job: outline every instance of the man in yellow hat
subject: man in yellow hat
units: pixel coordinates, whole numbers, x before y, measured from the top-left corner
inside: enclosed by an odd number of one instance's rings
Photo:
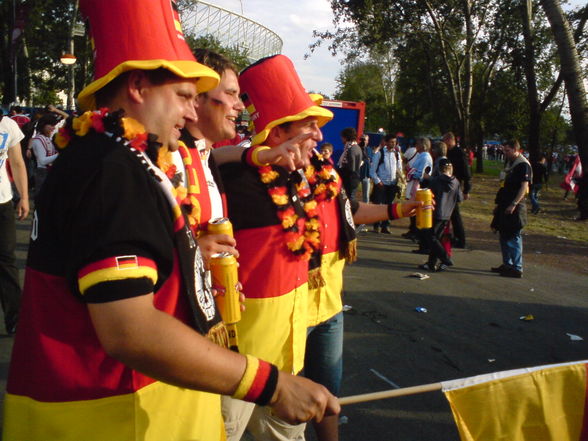
[[[79,6],[89,18],[96,51],[96,80],[81,92],[79,102],[84,106],[101,108],[68,122],[56,139],[61,151],[37,200],[23,292],[22,310],[13,351],[4,406],[3,439],[28,441],[41,440],[224,440],[219,393],[272,407],[274,413],[293,423],[339,411],[335,398],[322,386],[278,371],[275,365],[249,355],[245,356],[226,350],[226,333],[205,280],[201,254],[169,179],[174,170],[158,164],[158,151],[162,144],[175,150],[182,127],[195,119],[195,95],[218,85],[218,75],[195,60],[181,37],[171,2],[164,0],[145,0],[139,9],[131,0],[83,0]],[[168,30],[152,37],[148,29]]]

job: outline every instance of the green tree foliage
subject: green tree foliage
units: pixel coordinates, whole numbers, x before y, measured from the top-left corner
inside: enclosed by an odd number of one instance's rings
[[[230,47],[223,46],[218,39],[211,35],[202,35],[198,36],[192,35],[186,35],[186,41],[191,49],[201,48],[210,50],[221,54],[227,57],[236,65],[239,70],[241,70],[251,64],[248,58],[248,52],[246,48],[242,48],[237,45]]]
[[[0,14],[3,18],[0,22],[0,31],[2,35],[0,47],[1,66],[0,87],[2,94],[2,103],[7,104],[14,101],[14,74],[12,53],[16,50],[17,79],[17,94],[23,100],[36,105],[43,105],[49,103],[41,101],[55,96],[55,91],[66,89],[67,68],[59,62],[60,57],[66,50],[73,9],[73,0],[15,0],[0,2]],[[76,37],[75,52],[78,59],[77,65],[89,62],[90,56],[89,45],[84,37]],[[17,46],[12,45],[11,36],[14,23],[13,15],[24,19],[24,37],[19,41]],[[77,67],[76,71],[77,75],[78,89],[86,81],[85,74],[88,70]]]

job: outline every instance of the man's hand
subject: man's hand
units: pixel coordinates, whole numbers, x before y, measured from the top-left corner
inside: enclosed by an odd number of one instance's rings
[[[236,248],[236,242],[234,238],[225,234],[204,234],[198,238],[198,241],[204,261],[205,268],[209,270],[209,262],[212,255],[223,252],[228,252],[238,258],[239,254]]]
[[[325,415],[337,415],[340,411],[340,406],[336,397],[331,394],[325,387],[303,377],[295,376],[283,372],[279,372],[278,383],[270,404],[275,415],[287,422],[291,424],[298,424],[313,419],[320,422]]]
[[[309,148],[308,143],[314,143],[310,140],[312,133],[303,133],[273,148],[259,152],[258,159],[260,163],[272,164],[281,166],[291,171],[307,166],[309,162],[309,157],[308,152]]]
[[[420,201],[409,200],[401,203],[403,217],[411,217],[415,215],[416,215],[416,210],[424,204],[422,203],[424,202]]]
[[[464,193],[463,195],[463,199],[464,201],[469,199],[469,193]]]
[[[19,220],[24,220],[28,216],[30,208],[29,207],[29,200],[22,197],[18,203],[16,208],[17,218]]]
[[[515,204],[511,204],[506,208],[505,213],[509,215],[513,214],[516,209],[517,205]]]

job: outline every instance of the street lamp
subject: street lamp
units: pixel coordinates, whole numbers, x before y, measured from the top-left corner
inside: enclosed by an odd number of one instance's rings
[[[69,53],[65,53],[61,56],[60,60],[62,64],[67,65],[71,65],[76,63],[77,58],[73,54]]]
[[[60,58],[61,63],[68,67],[68,79],[67,102],[66,106],[68,110],[73,110],[74,100],[75,87],[74,74],[74,65],[77,59],[74,54],[70,52],[68,53],[64,53]],[[73,46],[73,40],[71,40],[70,46]]]

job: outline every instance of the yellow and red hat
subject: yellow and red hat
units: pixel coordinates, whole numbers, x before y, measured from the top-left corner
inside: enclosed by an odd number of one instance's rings
[[[242,99],[255,129],[255,134],[252,139],[252,145],[257,145],[265,141],[272,128],[286,122],[302,120],[310,116],[317,117],[319,127],[321,127],[333,118],[333,112],[319,106],[305,90],[291,60],[283,55],[274,55],[260,60],[242,71],[239,78]]]
[[[184,38],[175,0],[81,0],[80,7],[83,14],[88,19],[94,52],[94,81],[84,88],[78,96],[78,104],[84,109],[96,108],[94,93],[124,72],[137,69],[148,70],[164,68],[183,78],[195,78],[199,94],[217,86],[220,80],[218,74],[206,66],[197,62]]]

